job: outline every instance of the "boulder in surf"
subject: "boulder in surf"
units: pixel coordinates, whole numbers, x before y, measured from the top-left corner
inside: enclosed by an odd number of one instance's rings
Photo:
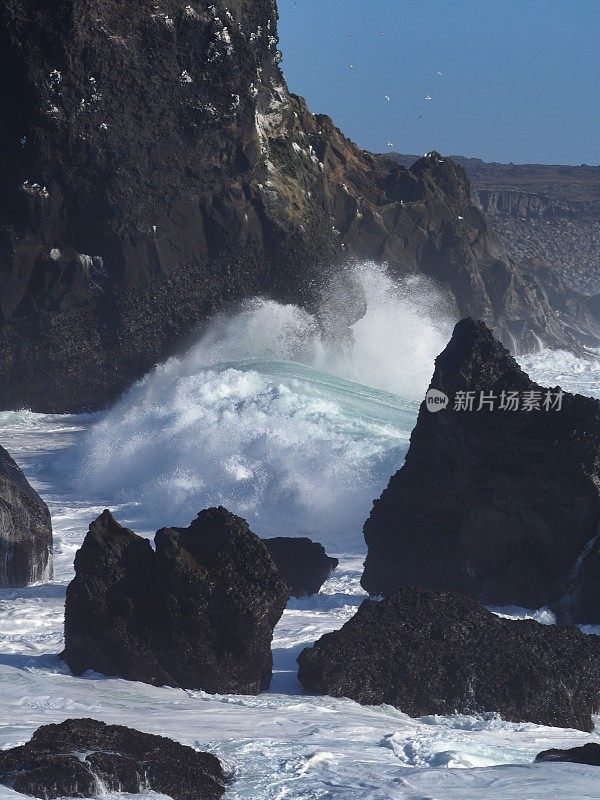
[[[264,544],[289,588],[292,596],[299,598],[317,594],[325,582],[339,563],[338,559],[328,556],[323,545],[306,538],[277,537],[263,540]]]
[[[225,792],[226,776],[217,757],[163,737],[141,732],[124,726],[110,725],[91,719],[69,719],[61,723],[39,727],[27,744],[0,751],[0,782],[19,793],[48,800],[61,797],[91,797],[111,793],[146,794],[150,791],[169,796],[175,800],[218,800]]]
[[[274,628],[282,614],[289,596],[288,589],[262,541],[251,532],[246,522],[221,507],[203,510],[188,528],[164,528],[156,533],[154,551],[148,540],[119,525],[107,510],[92,525],[75,559],[75,577],[67,589],[65,616],[65,647],[62,657],[77,676],[88,670],[153,684],[203,690],[212,693],[257,694],[269,687],[272,671],[271,642]]]
[[[391,705],[412,716],[462,714],[478,716],[497,712],[508,722],[526,722],[591,731],[593,727],[592,715],[600,711],[600,637],[582,634],[578,629],[544,625],[532,620],[514,620],[499,617],[464,595],[405,588],[381,601],[365,600],[355,615],[339,630],[325,635],[299,655],[299,680],[306,691],[314,694],[349,698],[366,705]]]

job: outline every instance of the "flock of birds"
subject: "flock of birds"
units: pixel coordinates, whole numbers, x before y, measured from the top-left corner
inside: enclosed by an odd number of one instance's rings
[[[425,102],[429,102],[433,100],[433,98],[428,92],[424,99]],[[388,94],[384,95],[385,102],[390,103],[392,98]],[[396,146],[391,142],[387,140],[387,147],[392,149]],[[443,72],[437,71],[435,75],[438,78],[443,77]],[[416,119],[419,120],[424,117],[424,113],[420,113]],[[355,64],[349,64],[349,69],[355,69]],[[347,37],[352,37],[352,34],[347,34]],[[380,36],[385,36],[384,32],[382,32]]]
[[[424,102],[432,102],[433,98],[429,92],[424,96]],[[387,94],[383,96],[386,103],[392,103],[392,97]],[[435,74],[435,78],[442,78],[444,73],[438,70]],[[387,141],[386,144],[388,148],[392,149],[396,146],[391,141]],[[351,70],[357,69],[356,68],[355,64],[350,63],[347,67]],[[418,121],[424,117],[424,112],[419,114],[416,118]],[[353,34],[351,33],[346,33],[347,38],[352,38]],[[298,5],[299,0],[294,0],[294,6]],[[385,37],[385,32],[381,32],[381,36]],[[406,95],[402,96],[406,98]]]
[[[430,102],[434,99],[428,92],[423,100],[426,102]],[[390,103],[392,99],[391,96],[387,94],[383,96],[386,103]],[[395,146],[393,142],[387,141],[386,144],[388,148],[393,149]],[[435,75],[438,78],[443,77],[443,73],[441,71],[437,71]],[[419,120],[424,117],[424,113],[420,113],[416,119]],[[349,69],[355,69],[355,64],[349,64]],[[352,37],[352,34],[347,34],[348,37]],[[382,31],[381,36],[385,35]],[[406,98],[406,95],[402,96]]]

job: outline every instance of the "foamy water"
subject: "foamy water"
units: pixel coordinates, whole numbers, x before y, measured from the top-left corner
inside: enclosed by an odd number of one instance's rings
[[[368,315],[353,327],[353,341],[341,346],[321,334],[318,319],[296,308],[256,299],[235,316],[216,318],[186,355],[160,366],[126,394],[107,414],[84,417],[0,413],[1,442],[15,457],[51,506],[55,531],[56,581],[40,587],[0,592],[0,747],[23,743],[39,725],[77,716],[90,716],[160,734],[219,754],[233,777],[226,797],[232,800],[392,800],[539,800],[553,794],[570,798],[598,798],[598,769],[576,765],[531,763],[539,750],[600,740],[598,735],[464,716],[412,719],[390,707],[363,707],[345,700],[304,696],[297,681],[295,660],[301,649],[352,617],[365,596],[359,584],[365,550],[361,527],[373,501],[403,460],[419,403],[431,377],[434,357],[445,347],[453,324],[441,311],[444,301],[418,280],[395,286],[382,270],[366,264],[357,274],[369,302]],[[218,502],[247,517],[259,535],[310,533],[342,560],[339,568],[317,597],[290,601],[273,639],[275,670],[270,692],[258,697],[221,696],[152,687],[91,674],[74,679],[56,655],[61,650],[65,588],[72,576],[72,560],[92,519],[109,505],[120,521],[147,535],[165,524],[188,523],[200,508]],[[528,359],[526,366],[540,382],[598,393],[596,363],[545,351]],[[547,625],[554,621],[548,610],[499,609],[507,617],[529,616]],[[0,800],[20,796],[0,786]]]
[[[351,341],[332,341],[322,334],[317,318],[296,307],[265,300],[251,301],[238,315],[217,317],[187,354],[159,366],[125,395],[60,462],[66,478],[80,495],[138,503],[153,521],[159,514],[163,523],[185,523],[194,509],[220,504],[243,516],[263,535],[313,535],[337,548],[355,548],[373,500],[403,460],[419,404],[429,382],[433,358],[443,349],[452,329],[451,321],[437,313],[441,300],[427,283],[413,279],[396,286],[381,268],[364,264],[355,275],[368,301],[368,314],[353,326]]]

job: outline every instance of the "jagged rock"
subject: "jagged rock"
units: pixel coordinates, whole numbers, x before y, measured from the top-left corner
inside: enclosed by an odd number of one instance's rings
[[[331,271],[357,257],[387,262],[394,273],[422,272],[453,293],[459,314],[486,318],[508,339],[533,347],[532,331],[551,343],[572,344],[574,339],[535,282],[511,263],[471,198],[463,168],[433,152],[408,169],[383,157],[367,154],[343,136],[328,117],[310,114],[303,99],[289,93],[279,66],[275,0],[194,0],[189,4],[164,0],[159,11],[141,0],[118,6],[108,0],[66,0],[33,6],[26,0],[0,0],[0,303],[0,409],[27,406],[35,410],[64,412],[102,407],[186,339],[209,314],[257,293],[312,308]]]
[[[496,616],[467,597],[449,593],[435,593],[413,588],[405,588],[379,602],[367,600],[341,630],[324,635],[314,646],[303,651],[298,658],[300,683],[310,693],[352,698],[362,704],[389,704],[413,716],[460,713],[475,714],[498,712],[505,720],[577,728],[588,731],[594,729],[591,715],[600,711],[600,638],[583,634],[577,629],[542,625],[532,620],[507,620]]]
[[[543,751],[536,756],[535,762],[568,762],[596,766],[600,766],[600,745],[597,743],[588,743],[582,746],[564,750],[558,749],[551,749]]]
[[[198,751],[164,737],[143,733],[127,727],[110,725],[91,719],[71,719],[61,723],[40,727],[27,744],[0,752],[0,782],[20,793],[48,800],[60,797],[91,797],[113,792],[137,794],[152,791],[170,796],[175,800],[218,800],[225,792],[226,778],[219,760],[213,755]]]
[[[50,579],[52,575],[52,531],[50,514],[47,506],[31,486],[21,470],[6,450],[0,446],[0,587],[20,587]]]
[[[290,589],[291,594],[296,597],[306,597],[317,593],[339,563],[338,559],[327,556],[325,549],[321,544],[314,542],[307,538],[293,538],[277,537],[263,541],[274,562]]]
[[[107,510],[93,523],[75,559],[76,576],[67,589],[65,617],[65,649],[62,656],[76,675],[90,669],[156,685],[170,685],[216,693],[257,694],[268,687],[272,672],[271,641],[274,627],[283,613],[288,597],[287,588],[260,539],[250,531],[246,522],[220,507],[202,511],[187,529],[161,529],[156,535],[154,552],[149,541],[120,526]]]
[[[549,604],[566,618],[583,622],[600,622],[600,556],[597,537],[600,514],[600,403],[594,399],[564,393],[560,410],[543,410],[547,390],[532,382],[484,324],[468,319],[459,322],[445,351],[437,358],[431,387],[448,395],[449,407],[432,414],[423,402],[405,463],[376,502],[364,529],[369,551],[361,584],[371,594],[388,594],[403,586],[463,592],[487,604],[512,604],[533,608]],[[498,410],[502,392],[518,392],[522,408],[528,392],[540,392],[542,411]],[[495,410],[455,410],[458,393],[475,392],[475,409],[481,392],[496,394]],[[557,387],[550,397],[556,405]]]

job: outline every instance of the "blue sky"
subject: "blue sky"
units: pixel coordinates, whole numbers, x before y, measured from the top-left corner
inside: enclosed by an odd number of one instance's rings
[[[364,148],[380,152],[388,150],[419,154],[432,149],[497,161],[579,164],[600,164],[600,0],[279,0],[281,48],[284,54],[283,67],[291,90],[307,97],[312,111],[329,113],[342,130]]]

